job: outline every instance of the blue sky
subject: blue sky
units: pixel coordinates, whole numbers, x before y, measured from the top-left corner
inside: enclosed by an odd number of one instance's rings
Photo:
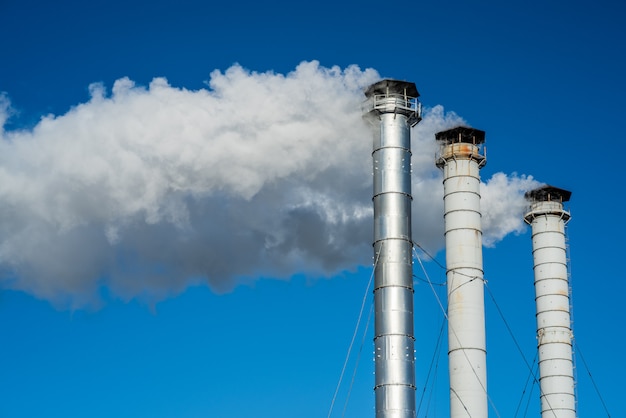
[[[0,377],[0,417],[326,417],[366,292],[365,319],[371,304],[370,273],[370,143],[360,120],[359,87],[379,76],[415,81],[429,115],[415,133],[414,153],[416,225],[413,238],[444,260],[436,221],[441,204],[430,134],[438,127],[463,121],[486,132],[487,164],[480,174],[492,192],[491,203],[499,201],[498,172],[511,181],[503,189],[517,191],[529,178],[573,191],[569,236],[576,342],[613,417],[626,415],[618,384],[626,369],[622,361],[624,273],[620,267],[624,234],[620,129],[625,107],[626,7],[619,2],[425,2],[233,2],[104,2],[1,0],[0,5],[0,91],[4,123],[0,162]],[[512,417],[529,396],[521,394],[529,372],[489,294],[493,295],[529,363],[535,356],[534,297],[530,235],[527,228],[492,221],[490,235],[511,232],[484,253],[487,316],[488,382],[493,416]],[[416,342],[418,402],[425,384],[427,396],[418,416],[446,416],[448,405],[446,347],[435,347],[443,316],[429,285],[416,281]],[[354,370],[354,381],[345,417],[373,416],[372,329],[361,325],[332,416],[341,417]],[[606,416],[581,358],[577,359],[579,416]],[[439,284],[446,275],[434,262],[424,263],[430,279]],[[539,414],[538,389],[531,391],[527,417]],[[511,222],[517,213],[492,211],[492,220]],[[432,358],[438,358],[434,381],[425,382]]]

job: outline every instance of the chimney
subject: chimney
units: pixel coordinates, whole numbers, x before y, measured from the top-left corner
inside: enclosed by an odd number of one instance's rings
[[[531,225],[533,253],[538,348],[540,372],[541,406],[542,418],[576,418],[576,407],[574,388],[569,289],[565,232],[565,224],[570,220],[570,213],[564,210],[563,203],[569,201],[572,192],[550,186],[546,186],[527,192],[526,197],[530,202],[530,209],[523,219]]]
[[[374,206],[374,243],[375,280],[374,289],[375,317],[375,398],[376,418],[416,418],[415,397],[415,356],[414,352],[412,244],[411,229],[411,161],[410,128],[420,121],[420,105],[417,99],[419,94],[414,83],[386,79],[371,85],[366,91],[367,114],[372,122],[379,126],[380,134],[375,137],[372,151],[374,178],[373,202]]]
[[[464,127],[458,127],[435,134],[441,148],[435,165],[443,170],[445,235],[447,276],[450,395],[450,418],[486,418],[488,414],[486,372],[486,356],[481,216],[480,201],[480,168],[486,164],[486,158],[480,151],[485,139],[485,131]]]

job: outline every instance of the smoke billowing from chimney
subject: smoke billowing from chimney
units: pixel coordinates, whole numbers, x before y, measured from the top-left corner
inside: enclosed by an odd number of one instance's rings
[[[115,82],[109,95],[101,84],[90,85],[91,98],[62,115],[44,117],[33,129],[6,131],[2,128],[10,113],[8,99],[0,94],[0,286],[23,290],[63,306],[78,307],[98,303],[100,289],[105,285],[113,295],[124,298],[146,296],[156,300],[181,291],[191,283],[208,283],[215,291],[228,291],[239,282],[258,277],[287,278],[296,273],[325,275],[371,263],[371,132],[362,118],[363,89],[380,78],[374,69],[323,67],[316,62],[304,62],[288,75],[251,72],[236,65],[223,72],[213,71],[207,89],[193,91],[170,86],[164,78],[155,78],[148,87],[137,86],[126,77]],[[437,106],[426,111],[422,122],[414,128],[413,153],[414,239],[431,251],[443,247],[441,175],[434,165],[434,133],[464,123],[460,117]],[[523,192],[538,186],[534,179],[496,174],[484,187],[485,242],[492,243],[524,226],[519,220],[525,208]]]

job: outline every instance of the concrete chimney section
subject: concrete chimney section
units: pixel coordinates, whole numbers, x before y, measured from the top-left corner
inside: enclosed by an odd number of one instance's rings
[[[530,202],[530,210],[523,219],[532,227],[532,237],[535,283],[537,329],[540,375],[541,403],[542,418],[576,418],[576,406],[574,388],[569,289],[565,233],[565,224],[570,220],[570,214],[563,209],[563,202],[569,201],[572,192],[550,186],[546,186],[529,192],[525,195]]]
[[[380,128],[380,134],[375,136],[372,154],[373,158],[374,184],[373,198],[374,210],[374,243],[375,277],[374,292],[375,314],[375,397],[377,418],[416,418],[415,389],[415,365],[414,342],[411,216],[411,161],[410,128],[420,121],[420,106],[417,100],[419,94],[414,83],[395,80],[383,80],[370,86],[365,93],[367,97],[367,116]]]
[[[448,308],[449,371],[450,379],[450,418],[486,418],[488,414],[486,370],[486,356],[481,216],[480,203],[480,169],[487,162],[480,147],[484,142],[486,132],[466,127],[459,127],[435,134],[441,146],[436,165],[444,171],[444,208],[447,278]]]

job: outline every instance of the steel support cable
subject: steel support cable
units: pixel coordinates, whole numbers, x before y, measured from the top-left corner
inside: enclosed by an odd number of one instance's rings
[[[533,373],[533,367],[530,365],[513,333],[511,328],[503,313],[495,299],[495,298],[485,280],[485,287],[491,299],[505,326],[524,362],[531,373]],[[533,374],[534,381],[537,381],[536,375]]]
[[[432,260],[436,264],[441,268],[446,271],[446,267],[444,266],[435,259],[437,258],[434,257],[428,252],[420,245],[417,242],[413,241],[412,240],[413,246],[418,248]]]
[[[444,271],[448,272],[446,267],[444,266],[425,250],[420,245],[413,241],[414,246],[417,246],[423,252]],[[486,283],[486,280],[477,276],[472,276],[455,270],[454,273],[468,278],[471,279],[471,280],[463,284],[471,283],[470,282],[477,279],[483,280],[484,283]],[[444,285],[447,283],[443,283]],[[435,283],[438,285],[440,284]]]
[[[378,263],[380,254],[382,252],[383,242],[375,260],[374,266],[364,293],[359,314],[355,328],[346,356],[342,369],[331,403],[328,414],[328,418],[330,418],[333,410],[335,401],[339,391],[352,350],[361,322],[365,305],[367,298],[375,273],[376,267]]]
[[[461,398],[457,393],[452,387],[450,387],[450,391],[454,394],[463,407],[464,409],[467,413],[469,418],[471,418],[471,415],[465,404],[463,402]]]
[[[526,407],[524,411],[524,418],[526,418],[528,414],[528,409],[529,409],[532,397],[533,390],[535,386],[541,387],[539,386],[541,385],[536,384],[538,385],[534,384],[537,382],[533,381],[533,385],[531,386],[531,390],[529,394],[528,401],[527,399]],[[538,363],[537,365],[537,370],[538,368]]]
[[[413,278],[414,278],[420,281],[425,283],[429,283],[428,280],[425,279],[414,274],[413,273]],[[440,283],[432,283],[433,285],[438,286],[446,286],[447,283],[446,282],[442,282]]]
[[[444,271],[448,272],[446,267],[444,266],[438,261],[421,246],[413,240],[413,245],[419,248],[423,252]],[[477,276],[471,276],[462,272],[454,271],[455,274],[466,277],[471,280],[461,285],[462,286],[473,281],[474,280],[478,279],[482,280],[486,282],[484,278],[480,278]],[[446,282],[441,284],[435,283],[437,285],[445,285],[448,283]],[[423,281],[424,280],[414,275],[417,278]],[[460,286],[455,289],[456,291]]]
[[[497,417],[500,418],[500,414],[495,406],[484,385],[481,381],[466,352],[463,349],[462,351],[472,371],[479,382],[486,396],[489,403],[493,409]],[[423,264],[415,249],[413,249],[413,252],[420,265],[425,276],[429,281],[432,290],[443,313],[445,318],[449,323],[449,319],[445,308],[444,308],[438,295],[437,295]],[[460,340],[454,329],[450,327],[449,329],[451,330],[453,335],[460,344]],[[458,398],[458,394],[454,393]],[[450,390],[454,392],[453,388]],[[458,400],[462,403],[460,399]]]
[[[438,354],[440,351],[443,334],[445,323],[445,318],[442,323],[437,341],[433,355],[426,378],[426,379],[416,414],[419,415],[428,384],[435,362],[436,360],[438,365],[438,358],[439,358]]]
[[[445,311],[444,313],[444,319],[441,326],[440,332],[429,370],[423,392],[420,398],[419,406],[417,412],[419,415],[427,387],[428,381],[429,381],[433,363],[436,359],[436,369],[438,369],[440,349],[443,335],[444,328],[446,321]],[[414,247],[418,248],[440,267],[445,271],[445,267],[440,264],[432,255],[416,242],[412,241]],[[413,274],[413,277],[432,286],[434,285],[441,286],[446,286],[447,282],[445,281],[441,283],[434,283],[429,279],[424,279]],[[428,411],[432,397],[433,390],[431,390],[426,408],[426,415]],[[435,380],[436,378],[436,372],[435,374]]]
[[[527,359],[524,354],[507,321],[495,298],[488,285],[485,279],[485,287],[501,318],[514,343],[524,362],[531,373],[533,373],[533,377],[536,382],[539,382],[535,374],[534,375],[533,367],[529,364]],[[557,418],[556,412],[553,409],[547,396],[543,392],[539,384],[540,396],[544,398],[553,415]]]
[[[578,354],[579,354],[583,364],[585,368],[595,390],[608,417],[610,418],[610,414],[606,405],[606,404],[592,375],[585,359],[582,352],[575,339],[574,340],[574,345]]]
[[[430,410],[430,406],[432,399],[434,391],[434,387],[436,386],[436,382],[438,375],[439,362],[440,358],[441,350],[437,353],[436,367],[435,368],[436,370],[432,388],[430,392],[427,405],[426,410],[425,418],[427,418],[428,411]],[[442,330],[445,323],[445,319],[442,323]]]
[[[529,364],[520,347],[511,329],[493,295],[490,289],[487,285],[487,279],[482,278],[484,284],[495,306],[515,344],[529,370],[533,375],[535,382],[538,382],[536,375],[532,368]],[[415,246],[419,248],[432,260],[441,268],[447,271],[446,267],[441,264],[431,255],[420,246],[417,243],[413,242]],[[467,277],[473,280],[477,279],[479,277],[472,276],[459,272],[455,271],[454,273],[463,276]],[[552,411],[552,407],[549,405],[549,401],[546,397],[546,402]],[[539,388],[541,392],[541,388],[539,384]],[[466,282],[466,284],[470,282]]]
[[[371,320],[372,315],[374,311],[374,304],[371,304],[370,309],[363,333],[363,337],[361,343],[354,368],[352,377],[346,398],[342,414],[342,418],[346,416],[345,415],[353,386],[355,381],[356,375],[362,352]]]
[[[538,354],[538,350],[536,350],[535,358],[533,360],[532,371],[531,369],[529,373],[523,388],[517,408],[514,417],[517,417],[521,406],[525,396],[528,385],[532,378],[533,385],[531,387],[531,391],[536,381],[535,369],[535,365],[537,360]],[[529,393],[529,397],[530,399],[530,395]],[[528,407],[527,405],[526,410]]]
[[[450,290],[450,294],[454,293],[462,287],[471,283],[476,280],[481,280],[485,284],[486,284],[486,280],[485,279],[478,276],[472,276],[459,272],[455,270],[451,270],[452,273],[457,275],[466,277],[471,279],[457,286],[453,289]]]

